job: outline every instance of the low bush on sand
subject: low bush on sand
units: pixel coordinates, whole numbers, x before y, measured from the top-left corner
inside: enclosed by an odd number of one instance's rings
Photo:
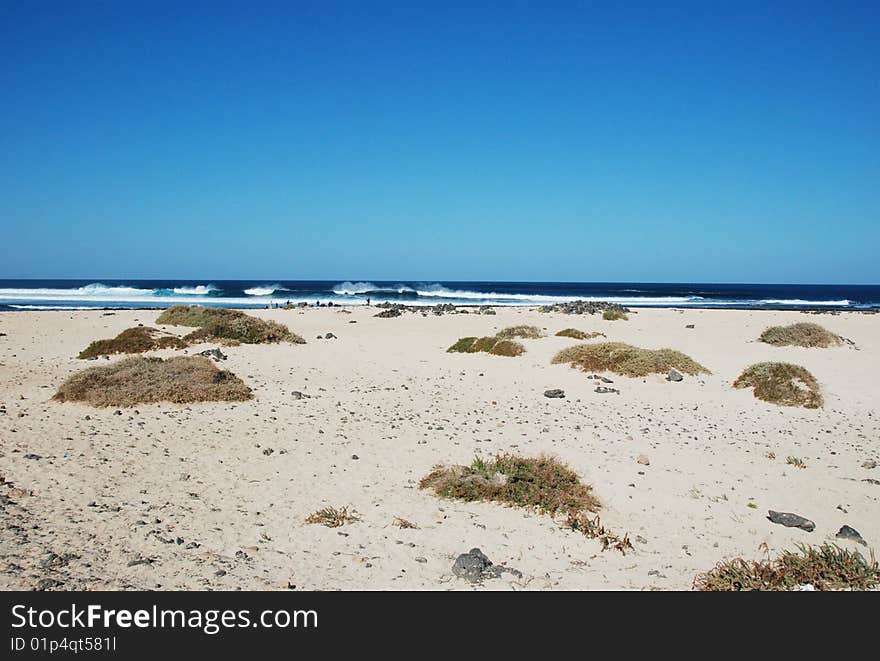
[[[662,374],[674,369],[689,375],[710,374],[708,370],[685,354],[671,349],[648,350],[617,342],[604,342],[595,344],[583,344],[569,347],[557,353],[552,360],[552,364],[570,363],[573,367],[592,372],[607,371],[630,377],[641,377],[655,373]]]
[[[607,308],[603,313],[602,318],[609,321],[620,320],[628,320],[628,316],[622,309],[614,308]]]
[[[763,362],[748,367],[732,384],[737,388],[752,387],[756,398],[783,406],[801,406],[807,408],[818,408],[824,405],[818,383],[813,375],[805,368],[788,363],[776,362]]]
[[[128,354],[141,353],[152,350],[170,348],[174,349],[185,348],[188,344],[174,335],[166,334],[156,329],[142,326],[130,328],[123,331],[113,339],[97,340],[93,342],[77,356],[80,360],[97,357],[103,355],[110,355],[123,353]]]
[[[249,316],[240,311],[221,308],[212,308],[195,306],[174,306],[165,310],[157,319],[156,323],[183,326],[198,327],[183,338],[188,342],[217,341],[228,343],[242,343],[249,344],[287,342],[304,345],[305,340],[297,334],[293,333],[285,326],[276,322]]]
[[[599,515],[592,516],[584,511],[579,513],[569,513],[563,527],[580,532],[585,536],[591,539],[598,539],[602,546],[602,550],[615,549],[625,555],[627,550],[633,549],[627,533],[622,537],[604,526],[601,522]]]
[[[431,490],[440,497],[470,501],[492,501],[512,506],[518,506],[553,515],[559,512],[572,513],[597,511],[600,505],[590,486],[582,483],[575,472],[558,460],[545,456],[530,458],[504,454],[487,461],[476,457],[470,466],[436,466],[432,472],[421,480],[419,488]]]
[[[818,590],[867,590],[880,586],[880,570],[876,561],[866,561],[860,553],[842,549],[834,545],[825,543],[818,547],[800,545],[797,552],[783,551],[777,558],[760,561],[749,561],[739,558],[719,563],[715,568],[696,577],[693,586],[700,591],[783,591],[796,589],[802,585],[811,584]]]
[[[526,351],[523,345],[518,342],[511,340],[502,339],[496,336],[478,338],[474,337],[467,337],[459,339],[457,342],[447,349],[447,352],[473,353],[484,352],[494,355],[514,357],[520,355]]]
[[[503,339],[513,339],[517,338],[530,339],[538,339],[543,337],[544,335],[541,329],[535,326],[521,325],[506,328],[496,333],[496,337]]]
[[[597,337],[606,337],[604,333],[598,332],[592,332],[588,333],[572,328],[566,328],[556,333],[556,336],[573,338],[580,340],[586,340],[593,339]]]
[[[166,402],[185,403],[212,401],[242,401],[252,398],[251,389],[240,379],[229,371],[219,370],[208,358],[196,356],[178,356],[166,360],[156,357],[135,356],[123,359],[110,365],[89,368],[73,375],[63,383],[53,398],[61,402],[80,402],[100,407],[114,406],[127,407],[142,403]]]
[[[843,339],[815,323],[803,322],[784,326],[776,326],[768,328],[759,336],[759,341],[776,346],[796,346],[812,348],[826,348],[840,345]]]
[[[323,525],[329,527],[339,527],[346,524],[355,522],[360,520],[360,516],[354,512],[350,512],[346,506],[339,509],[332,507],[327,507],[313,513],[306,518],[306,523]]]

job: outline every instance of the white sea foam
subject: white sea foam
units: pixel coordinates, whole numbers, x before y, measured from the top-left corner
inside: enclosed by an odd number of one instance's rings
[[[243,290],[249,296],[271,296],[275,291],[284,290],[286,291],[281,285],[276,283],[277,284],[262,285]]]
[[[185,295],[206,295],[213,291],[220,291],[214,284],[209,284],[207,285],[200,285],[193,287],[177,287],[172,289],[174,294]]]
[[[758,303],[770,305],[797,305],[802,306],[806,305],[819,306],[846,306],[850,305],[850,301],[845,299],[843,300],[833,300],[817,301],[798,299],[762,299]]]

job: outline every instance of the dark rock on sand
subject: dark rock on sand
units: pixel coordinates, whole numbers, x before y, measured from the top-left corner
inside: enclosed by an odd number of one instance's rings
[[[326,338],[324,339],[338,339],[332,332],[328,332],[324,337]]]
[[[219,348],[215,348],[200,352],[196,355],[205,356],[211,358],[216,362],[227,359],[227,355],[222,353]]]
[[[836,538],[853,540],[862,545],[867,546],[867,542],[862,537],[858,531],[848,525],[843,525],[837,533]]]
[[[378,313],[373,317],[382,318],[386,318],[401,317],[401,311],[396,308],[390,308]]]
[[[597,386],[594,392],[601,394],[610,394],[612,393],[619,394],[620,391],[617,389],[601,386]]]
[[[670,369],[669,374],[668,372],[667,380],[671,382],[679,382],[683,380],[683,375],[674,369]]]
[[[877,462],[873,460],[868,460],[862,463],[861,467],[864,469],[873,469],[877,467]]]
[[[468,553],[462,554],[457,558],[452,568],[453,574],[458,577],[476,583],[486,579],[498,578],[502,573],[507,572],[519,577],[523,576],[518,570],[501,566],[495,566],[490,559],[477,548],[473,548]]]
[[[561,389],[549,389],[544,392],[544,396],[548,398],[564,398],[566,393]]]
[[[772,510],[768,510],[768,518],[771,522],[788,527],[794,527],[802,529],[808,532],[812,532],[815,528],[815,524],[811,521],[799,515],[792,513],[777,512]]]
[[[694,329],[695,327],[695,325],[693,324],[688,324],[684,327],[687,329]]]
[[[291,393],[291,397],[296,400],[300,400],[304,398],[310,398],[310,395],[305,394],[299,391],[292,391]]]

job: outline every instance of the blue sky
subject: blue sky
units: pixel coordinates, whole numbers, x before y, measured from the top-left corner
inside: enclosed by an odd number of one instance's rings
[[[701,3],[407,2],[236,3],[4,2],[0,6],[0,277],[213,278],[879,283],[877,249],[880,239],[880,3]]]

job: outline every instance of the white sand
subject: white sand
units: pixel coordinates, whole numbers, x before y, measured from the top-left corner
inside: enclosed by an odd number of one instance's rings
[[[433,589],[689,589],[695,574],[731,556],[762,557],[764,543],[772,551],[831,540],[843,523],[858,529],[872,547],[880,542],[880,484],[880,468],[862,469],[865,460],[880,461],[880,314],[805,315],[794,312],[641,310],[623,322],[499,307],[497,316],[408,314],[390,319],[372,318],[377,309],[355,308],[348,314],[327,308],[253,313],[282,322],[305,337],[309,344],[226,347],[229,368],[255,389],[251,402],[143,405],[114,416],[114,410],[50,402],[57,386],[72,372],[97,364],[74,358],[91,340],[110,337],[138,322],[153,326],[158,311],[0,313],[0,425],[0,473],[10,484],[0,485],[4,523],[0,539],[0,589],[30,589],[49,577],[62,589]],[[635,548],[624,556],[536,514],[492,504],[443,501],[416,486],[437,462],[463,463],[498,452],[553,454],[572,466],[603,501],[602,522],[619,533],[628,532]],[[610,340],[682,350],[712,370],[714,375],[670,383],[660,376],[633,380],[609,374],[621,395],[598,395],[584,373],[548,362],[556,351],[576,341],[551,335],[564,327],[604,331]],[[803,364],[818,378],[826,403],[821,411],[778,407],[730,384],[750,363],[773,359]],[[444,352],[460,336],[488,334],[520,322],[544,326],[550,337],[522,341],[528,351],[518,358]],[[766,325],[813,320],[856,342],[858,349],[775,348],[754,341]],[[473,547],[522,572],[473,586],[450,573],[454,558]],[[327,505],[354,507],[363,521],[335,529],[303,523],[308,514]],[[771,524],[767,509],[796,512],[816,522],[813,533]],[[42,567],[49,553],[77,555],[53,568]],[[541,394],[548,388],[564,388],[566,399],[548,399]],[[419,525],[403,531],[392,523],[397,515]],[[788,454],[804,459],[807,469],[785,465]],[[636,463],[640,453],[650,457],[649,467]],[[315,340],[329,330],[340,339]],[[311,397],[294,400],[294,389]]]

